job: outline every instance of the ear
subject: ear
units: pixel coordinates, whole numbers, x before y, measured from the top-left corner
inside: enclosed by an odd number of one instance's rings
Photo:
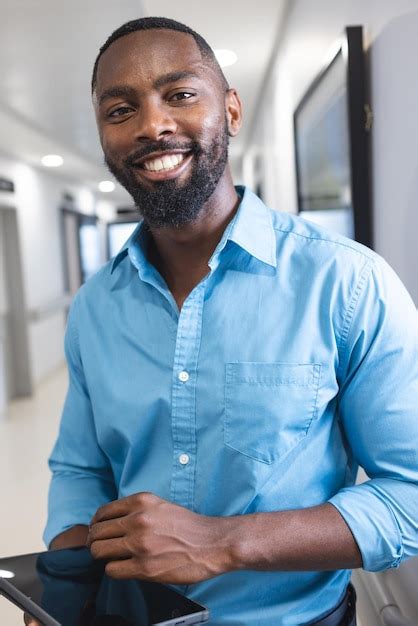
[[[228,132],[229,136],[233,137],[237,135],[241,127],[242,121],[242,107],[240,99],[236,90],[232,88],[227,90],[225,97],[226,117],[227,115]]]

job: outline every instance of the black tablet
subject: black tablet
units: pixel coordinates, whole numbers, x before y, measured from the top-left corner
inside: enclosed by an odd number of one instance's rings
[[[207,609],[164,585],[136,580],[113,580],[104,573],[104,563],[93,559],[87,548],[73,548],[11,557],[0,559],[0,594],[34,617],[45,626],[118,626],[185,625],[202,623],[208,620],[209,614]]]

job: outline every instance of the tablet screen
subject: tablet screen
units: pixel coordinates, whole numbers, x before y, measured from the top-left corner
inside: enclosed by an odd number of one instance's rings
[[[86,548],[75,549],[59,550],[0,559],[0,576],[4,576],[7,581],[27,596],[63,626],[149,626],[153,624],[191,624],[207,620],[207,611],[201,606],[163,585],[135,580],[114,580],[104,574],[104,563],[93,559]]]

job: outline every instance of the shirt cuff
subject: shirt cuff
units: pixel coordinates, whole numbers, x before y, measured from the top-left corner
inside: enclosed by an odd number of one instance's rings
[[[356,541],[362,556],[363,569],[372,572],[398,567],[403,558],[403,549],[401,533],[394,512],[390,505],[378,491],[374,489],[372,483],[364,483],[351,487],[342,489],[333,497],[329,501],[340,513],[349,527]]]
[[[49,491],[49,500],[48,521],[43,536],[44,543],[48,548],[53,539],[66,530],[77,525],[88,525],[99,507],[113,500],[117,497],[111,485],[96,478],[80,476],[65,472],[61,474],[54,474]]]

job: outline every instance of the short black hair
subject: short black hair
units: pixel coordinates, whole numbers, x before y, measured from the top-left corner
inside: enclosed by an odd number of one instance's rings
[[[115,41],[119,38],[134,32],[143,30],[162,29],[172,30],[189,34],[193,37],[203,57],[208,63],[217,73],[225,90],[229,88],[228,83],[212,49],[204,38],[188,26],[171,19],[162,17],[144,17],[127,22],[122,25],[113,32],[99,50],[94,66],[92,75],[91,88],[93,93],[96,86],[98,65],[102,55],[110,46]]]

